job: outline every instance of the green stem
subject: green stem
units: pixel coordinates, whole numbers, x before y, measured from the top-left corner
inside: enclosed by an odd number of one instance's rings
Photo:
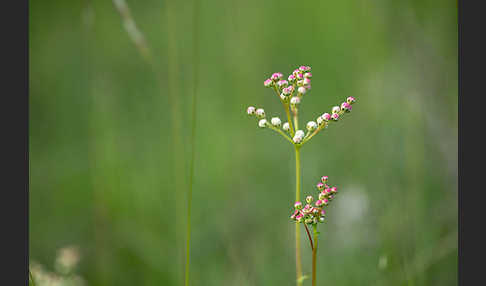
[[[294,122],[295,130],[298,130],[299,129],[298,125],[299,127],[298,120],[298,114],[297,116],[298,111],[299,110],[295,109],[294,114]]]
[[[302,274],[301,258],[300,237],[299,225],[297,223],[296,225],[295,231],[296,241],[296,268],[297,284],[298,286],[302,285],[303,282],[301,278]],[[295,145],[296,163],[296,201],[300,201],[300,180],[301,176],[300,163],[300,147]]]
[[[280,94],[276,86],[274,85],[273,89],[274,89],[279,99],[282,103],[285,111],[286,112],[287,120],[289,124],[290,130],[289,130],[292,137],[294,136],[296,129],[294,129],[289,110],[289,104],[285,102],[280,98]]]
[[[290,114],[289,109],[289,105],[286,103],[282,101],[284,108],[286,112],[287,119],[289,123],[290,130],[290,134],[293,136],[295,135],[295,131],[297,130],[293,125]]]
[[[312,252],[312,286],[315,286],[316,284],[316,257],[318,246],[318,233],[316,229],[316,225],[314,223],[313,227],[314,239],[314,246]]]
[[[189,185],[187,203],[187,227],[186,231],[187,235],[186,244],[186,252],[185,275],[185,286],[189,286],[190,254],[191,225],[192,194],[193,189],[194,173],[195,151],[195,138],[196,132],[197,112],[197,102],[198,80],[199,75],[198,71],[199,65],[199,51],[198,26],[198,18],[199,2],[198,0],[194,0],[193,15],[193,63],[193,95],[192,118],[191,145],[192,144],[190,167]]]
[[[291,138],[287,135],[281,130],[280,129],[273,126],[272,126],[269,122],[267,126],[271,129],[279,133],[287,140],[292,144],[294,144],[294,143]]]

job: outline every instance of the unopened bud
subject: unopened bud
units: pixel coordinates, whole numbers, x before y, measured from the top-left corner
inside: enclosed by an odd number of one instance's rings
[[[308,131],[314,131],[317,127],[317,123],[313,121],[309,121],[306,126]]]
[[[271,120],[271,124],[276,127],[280,127],[281,123],[281,122],[280,118],[276,117],[273,117]]]
[[[295,203],[294,206],[295,209],[300,210],[302,209],[302,203],[299,201]]]
[[[257,117],[261,118],[265,117],[265,114],[264,109],[260,108],[258,108],[255,112],[255,113]]]
[[[261,128],[265,128],[267,125],[267,121],[266,119],[262,119],[258,122],[258,126]]]
[[[295,96],[291,98],[290,102],[292,105],[296,105],[300,104],[300,98],[296,96]]]
[[[272,79],[268,79],[264,81],[264,86],[266,87],[270,87],[273,83]]]
[[[287,122],[285,122],[282,127],[284,131],[289,131],[290,127],[289,123]]]

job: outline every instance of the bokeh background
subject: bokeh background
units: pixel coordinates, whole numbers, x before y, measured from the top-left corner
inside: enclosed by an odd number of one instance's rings
[[[289,220],[295,186],[294,154],[292,146],[272,131],[258,129],[256,120],[246,115],[246,106],[264,107],[268,116],[285,116],[273,92],[263,87],[263,81],[275,71],[287,75],[300,65],[312,65],[313,87],[301,105],[301,122],[312,120],[349,96],[358,98],[351,114],[313,139],[302,148],[303,194],[315,193],[314,185],[321,175],[329,175],[331,184],[339,187],[341,193],[329,208],[327,225],[323,226],[318,259],[318,285],[456,285],[457,275],[457,149],[458,111],[457,2],[436,0],[394,1],[379,0],[307,1],[201,1],[195,26],[192,1],[30,1],[29,37],[30,67],[30,258],[52,272],[58,250],[71,245],[79,249],[80,261],[75,272],[89,285],[181,285],[183,281],[186,199],[191,149],[192,102],[195,66],[199,74],[196,87],[198,95],[192,221],[191,285],[295,285],[294,226]],[[303,239],[303,259],[305,274],[310,274],[311,252]],[[195,46],[194,32],[200,40]]]

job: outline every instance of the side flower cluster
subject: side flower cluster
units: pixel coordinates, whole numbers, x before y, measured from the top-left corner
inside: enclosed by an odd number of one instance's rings
[[[337,187],[332,187],[327,184],[328,178],[327,176],[323,176],[320,181],[316,186],[319,192],[317,197],[318,199],[313,205],[314,197],[310,195],[306,197],[306,203],[305,207],[300,201],[294,203],[294,210],[290,218],[294,221],[298,223],[302,222],[308,225],[313,225],[324,222],[326,213],[324,209],[335,197],[337,193]]]

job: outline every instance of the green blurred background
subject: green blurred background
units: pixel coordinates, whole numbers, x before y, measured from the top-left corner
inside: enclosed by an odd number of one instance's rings
[[[198,58],[194,57],[193,1],[126,1],[153,57],[144,57],[112,1],[30,1],[29,47],[30,55],[30,258],[51,269],[57,250],[69,244],[78,246],[82,257],[77,271],[89,285],[182,285],[184,262],[185,207],[191,145],[193,62],[199,62],[198,94],[191,266],[191,285],[295,285],[294,226],[289,220],[295,185],[294,155],[292,146],[272,131],[258,129],[256,120],[246,115],[246,106],[264,107],[268,116],[285,116],[273,92],[263,87],[263,81],[275,71],[287,75],[301,64],[312,66],[313,87],[301,105],[301,122],[312,120],[349,96],[358,98],[350,115],[312,139],[302,150],[303,195],[315,192],[314,186],[321,175],[328,175],[341,192],[328,210],[328,222],[322,229],[318,259],[318,285],[456,285],[457,276],[457,93],[457,1],[388,1],[384,0],[302,1],[201,1],[197,29],[199,39]],[[311,250],[303,239],[303,259],[305,274],[310,274]]]

